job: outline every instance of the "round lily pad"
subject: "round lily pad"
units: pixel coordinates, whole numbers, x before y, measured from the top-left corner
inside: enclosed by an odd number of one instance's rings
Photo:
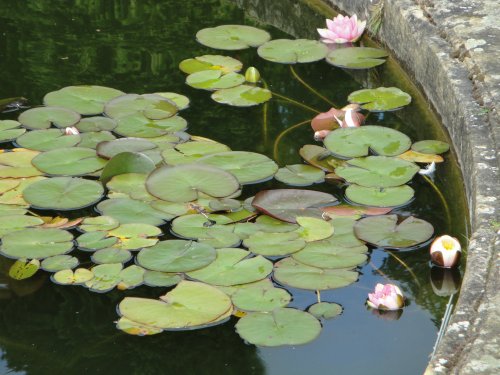
[[[144,277],[144,284],[151,287],[167,287],[172,286],[178,284],[182,280],[182,276],[178,274],[174,273],[169,273],[156,271],[146,270]]]
[[[112,157],[103,169],[101,173],[100,180],[104,185],[115,176],[130,173],[148,173],[155,169],[155,163],[148,157],[142,153],[132,152],[122,152]]]
[[[29,228],[18,231],[9,233],[2,237],[2,244],[0,249],[0,253],[8,257],[12,258],[41,259],[57,255],[65,254],[73,249],[73,238],[72,234],[64,230],[55,228]]]
[[[410,95],[395,87],[381,87],[374,89],[366,89],[355,91],[348,96],[348,102],[361,104],[361,108],[374,112],[392,111],[407,105],[411,102],[411,97]]]
[[[139,152],[143,153],[159,148],[156,144],[150,141],[145,139],[129,137],[130,138],[122,138],[111,141],[105,142],[100,143],[97,147],[97,154],[102,157],[109,159],[120,153],[125,152]]]
[[[189,215],[185,215],[178,217],[172,222],[171,231],[177,236],[192,239],[207,238],[209,237],[208,233],[212,231],[217,230],[220,234],[223,230],[227,236],[232,232],[232,227],[223,224],[229,224],[231,221],[224,216],[220,215],[210,215],[208,219],[204,216],[200,214],[191,214]]]
[[[45,258],[41,263],[41,268],[46,271],[51,272],[56,272],[67,269],[71,269],[76,268],[79,264],[78,258],[68,255],[57,255],[51,257]]]
[[[192,141],[190,142],[182,143],[175,146],[175,148],[167,149],[162,152],[162,156],[166,164],[173,165],[192,163],[196,161],[205,155],[223,152],[230,151],[230,148],[224,144],[212,141]]]
[[[237,333],[246,341],[254,345],[271,347],[287,345],[296,345],[305,344],[315,339],[321,331],[321,325],[317,319],[312,315],[306,312],[300,310],[289,308],[278,308],[268,313],[257,312],[255,313],[250,313],[241,318],[235,326]]]
[[[197,240],[201,243],[207,244],[217,249],[220,248],[233,247],[237,247],[241,242],[240,237],[236,234],[232,232],[228,232],[227,230],[223,229],[211,229],[206,232],[204,236]]]
[[[308,309],[308,312],[317,318],[330,319],[335,317],[341,314],[343,309],[341,305],[335,303],[325,302],[320,302],[310,306]]]
[[[198,162],[204,164],[220,168],[234,175],[241,184],[250,184],[264,181],[272,177],[278,169],[278,167],[274,161],[262,154],[252,152],[238,151],[229,151],[220,153],[207,155],[199,159]]]
[[[127,262],[132,258],[132,254],[128,250],[124,250],[116,248],[105,248],[98,250],[92,254],[91,259],[94,263],[98,264],[119,263],[123,264]]]
[[[270,33],[254,27],[242,25],[222,25],[216,27],[203,29],[197,32],[196,37],[198,42],[206,46],[213,48],[225,50],[239,50],[251,47],[257,47],[271,39]]]
[[[440,141],[434,140],[425,140],[419,141],[414,143],[411,147],[412,150],[420,153],[427,154],[439,154],[447,152],[450,148],[448,143]]]
[[[125,94],[124,93],[115,89],[101,86],[81,85],[83,86],[69,86],[46,94],[43,100],[45,105],[50,106],[58,106],[70,109],[84,115],[93,115],[102,113],[104,109],[104,104],[115,97]]]
[[[102,231],[107,231],[115,228],[119,226],[119,222],[114,217],[104,216],[100,216],[92,217],[88,217],[83,220],[79,228],[81,230],[85,232]]]
[[[394,187],[378,188],[380,187],[365,187],[357,185],[349,185],[345,192],[346,198],[350,201],[358,204],[377,207],[395,207],[404,205],[410,202],[414,196],[414,190],[409,186],[405,185]]]
[[[38,151],[19,149],[14,149],[14,152],[6,152],[0,153],[0,178],[22,178],[39,176],[43,173],[32,165],[33,158],[40,154]]]
[[[307,242],[319,241],[323,239],[328,238],[334,234],[334,228],[331,223],[322,219],[313,217],[301,216],[297,216],[296,220],[300,227],[295,231],[302,238]]]
[[[207,324],[214,321],[231,309],[231,303],[230,299],[227,295],[216,288],[202,283],[187,281],[181,281],[175,288],[164,296],[159,300],[131,297],[127,297],[119,304],[118,309],[120,315],[132,320],[132,321],[164,329],[190,329]]]
[[[236,177],[222,169],[208,165],[187,164],[170,167],[167,166],[158,168],[150,174],[146,181],[146,187],[149,193],[160,199],[173,202],[189,202],[197,199],[201,193],[214,197],[226,197],[236,192],[240,186]]]
[[[66,135],[62,129],[45,129],[43,130],[36,130],[25,133],[16,139],[16,144],[25,148],[40,151],[47,151],[59,148],[71,147],[77,144],[81,141],[80,135]]]
[[[80,119],[80,115],[76,112],[67,108],[57,107],[35,107],[24,112],[19,116],[18,121],[25,127],[32,129],[49,129],[53,123],[57,127],[62,128],[74,126]]]
[[[358,279],[358,272],[344,269],[327,269],[306,265],[291,258],[285,258],[274,264],[274,279],[280,283],[292,287],[311,290],[324,290],[344,287],[353,283]]]
[[[115,237],[108,237],[107,232],[99,231],[92,232],[88,232],[81,235],[77,238],[77,244],[79,249],[85,251],[93,251],[102,249],[110,247],[116,244],[119,240]]]
[[[174,103],[178,108],[180,110],[182,110],[188,108],[189,106],[190,101],[188,97],[174,92],[159,92],[154,94],[159,95],[168,99]]]
[[[32,163],[36,168],[45,173],[52,175],[61,175],[74,176],[83,175],[97,171],[103,168],[107,161],[97,156],[95,150],[89,148],[74,147],[70,148],[61,148],[45,152],[42,153],[33,158]]]
[[[170,117],[176,114],[178,110],[177,106],[170,100],[160,95],[154,94],[145,94],[141,95],[133,94],[127,94],[114,98],[106,103],[104,111],[107,116],[117,119],[126,116],[135,114],[139,114],[151,120],[158,120]]]
[[[149,138],[158,137],[167,134],[185,130],[187,127],[187,121],[183,118],[179,116],[173,116],[168,118],[157,120],[152,120],[145,117],[140,114],[131,114],[131,115],[120,117],[117,121],[117,126],[113,131],[117,134],[126,137],[132,137]]]
[[[186,79],[186,84],[194,88],[209,90],[217,90],[231,88],[240,85],[246,81],[243,75],[234,72],[226,74],[219,70],[203,70],[190,74]]]
[[[328,172],[333,172],[335,168],[341,165],[346,161],[339,159],[332,156],[330,151],[323,147],[315,145],[304,145],[299,151],[300,156],[308,163],[315,167],[316,167]]]
[[[397,156],[398,158],[412,162],[419,163],[425,163],[429,164],[433,162],[436,163],[441,163],[445,160],[439,155],[433,154],[429,154],[417,152],[412,150],[409,150],[402,154]]]
[[[386,156],[397,156],[410,148],[411,142],[408,136],[394,129],[371,125],[368,125],[357,128],[340,128],[330,132],[324,140],[325,147],[333,153],[343,157],[351,158],[365,156],[372,150],[379,155]]]
[[[8,214],[0,216],[0,237],[8,233],[20,230],[25,228],[38,226],[45,223],[42,219],[38,217],[25,215],[20,213],[21,214],[10,213],[12,214]]]
[[[130,265],[122,270],[120,273],[121,280],[117,286],[118,290],[132,289],[143,284],[145,271],[143,268],[136,265]]]
[[[61,270],[52,275],[51,278],[52,281],[58,284],[67,285],[78,285],[83,284],[91,280],[94,276],[93,272],[87,269],[83,268],[79,268],[74,271],[70,269]]]
[[[310,185],[314,183],[320,183],[324,181],[324,177],[325,173],[320,169],[313,166],[306,165],[302,164],[295,164],[293,165],[288,165],[283,168],[280,168],[275,175],[275,179],[286,184],[296,186],[306,186]]]
[[[22,135],[26,132],[26,129],[20,128],[21,124],[17,121],[13,120],[0,120],[0,143],[5,142],[11,141]]]
[[[101,264],[94,267],[92,269],[94,276],[93,278],[85,283],[85,286],[91,291],[101,293],[105,293],[115,288],[119,284],[121,280],[121,276],[120,274],[124,266],[120,263],[111,263],[109,264]]]
[[[99,203],[96,208],[102,215],[110,216],[117,220],[122,224],[131,223],[142,223],[157,226],[161,225],[168,219],[168,215],[152,208],[148,203],[126,198],[121,198],[119,199],[109,199]]]
[[[253,282],[263,279],[271,273],[272,269],[272,263],[261,256],[249,257],[250,253],[246,250],[234,248],[225,248],[221,249],[216,249],[217,257],[212,263],[205,267],[194,271],[188,272],[187,275],[192,278],[209,284],[227,286],[242,284]]]
[[[39,270],[40,266],[40,260],[34,259],[29,261],[25,259],[19,259],[12,264],[9,269],[8,273],[9,277],[15,280],[22,280],[27,279],[31,277]]]
[[[233,58],[228,56],[214,55],[205,55],[201,56],[184,60],[179,64],[179,69],[185,73],[190,74],[200,71],[207,70],[219,70],[226,74],[232,72],[237,72],[241,70],[243,65],[239,60]]]
[[[158,201],[152,195],[147,192],[145,185],[147,174],[141,173],[124,173],[112,177],[112,179],[106,183],[106,187],[109,189],[108,196],[110,198],[129,198],[146,202],[155,203],[160,207],[166,203]],[[156,209],[158,208],[151,206]]]
[[[276,39],[265,43],[258,48],[257,52],[261,58],[269,61],[288,64],[313,62],[325,58],[328,52],[328,47],[324,44],[317,40],[297,39],[293,40],[287,39]]]
[[[398,158],[382,156],[368,156],[370,157],[352,159],[347,161],[345,165],[336,168],[335,173],[348,182],[368,187],[390,187],[402,185],[411,180],[420,169],[416,164]]]
[[[364,47],[351,47],[349,48],[338,48],[331,51],[326,58],[326,61],[332,65],[344,68],[357,69],[365,69],[374,67],[383,64],[386,60],[382,58],[388,56],[387,52],[381,49]]]
[[[292,255],[293,258],[301,263],[315,267],[336,269],[343,268],[352,268],[363,263],[368,259],[366,253],[369,249],[364,245],[353,247],[344,247],[336,245],[334,241],[317,241],[308,244],[304,249]]]
[[[156,226],[148,224],[140,223],[130,223],[126,224],[122,224],[116,228],[113,229],[108,232],[108,235],[120,238],[120,239],[137,237],[140,238],[145,238],[149,237],[158,236],[162,233],[161,229]]]
[[[383,216],[375,216],[362,219],[355,224],[354,230],[357,237],[378,247],[391,248],[405,248],[415,246],[430,239],[434,233],[434,229],[432,225],[424,220],[411,216],[398,223],[398,215],[385,215]]]
[[[79,134],[81,141],[78,143],[78,147],[80,147],[96,149],[97,145],[102,142],[115,140],[117,138],[113,134],[107,131],[100,131],[96,132],[88,132]]]
[[[286,306],[291,300],[290,294],[284,289],[275,287],[269,279],[265,279],[259,282],[250,284],[245,284],[238,288],[231,296],[231,298],[236,308],[245,311],[272,311],[277,308]]]
[[[358,247],[365,244],[356,237],[355,237],[353,228],[356,221],[359,217],[335,217],[330,221],[334,228],[334,235],[325,240],[329,242],[335,247]],[[381,212],[378,214],[384,214],[388,212]]]
[[[80,178],[66,177],[55,177],[34,182],[23,191],[23,198],[33,207],[41,209],[62,210],[69,210],[82,208],[93,204],[102,198],[104,190],[101,184],[97,182]]]
[[[296,232],[274,233],[258,232],[250,235],[248,238],[244,240],[243,244],[253,253],[266,256],[284,256],[298,251],[302,249],[306,246],[306,242]]]
[[[115,120],[108,117],[98,116],[90,117],[81,119],[75,126],[80,132],[94,132],[107,131],[111,131],[116,128],[117,124]]]
[[[267,89],[243,84],[235,87],[215,91],[211,96],[212,99],[217,102],[223,104],[227,104],[232,106],[243,107],[254,106],[266,102],[271,99],[272,95],[270,91]]]

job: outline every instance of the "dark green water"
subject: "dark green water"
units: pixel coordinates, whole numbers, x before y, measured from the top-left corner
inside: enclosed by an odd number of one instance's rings
[[[235,318],[222,326],[190,332],[168,332],[150,337],[133,337],[116,330],[113,323],[117,318],[115,307],[124,296],[160,296],[166,290],[141,287],[130,291],[95,294],[82,288],[55,286],[44,275],[22,282],[15,282],[2,276],[10,263],[0,258],[0,374],[270,374],[420,374],[426,366],[448,299],[435,294],[431,286],[427,246],[415,251],[397,253],[398,257],[412,268],[410,272],[384,250],[372,249],[369,262],[360,268],[361,275],[358,282],[348,287],[322,293],[322,300],[340,303],[345,310],[341,316],[325,323],[320,337],[309,345],[271,349],[246,345],[234,331]],[[301,162],[297,149],[307,143],[314,143],[310,127],[306,125],[286,133],[276,142],[281,133],[295,124],[314,117],[314,113],[274,98],[268,106],[266,120],[262,106],[245,109],[219,105],[211,101],[207,92],[192,89],[184,84],[185,76],[176,67],[185,58],[216,52],[197,43],[193,37],[200,28],[230,23],[254,25],[268,30],[274,38],[290,36],[266,23],[284,26],[296,36],[316,38],[315,27],[323,27],[324,17],[315,15],[297,1],[173,1],[133,0],[13,1],[3,0],[0,15],[0,97],[25,96],[32,105],[39,105],[44,94],[68,85],[91,84],[108,86],[132,93],[174,91],[191,97],[191,107],[182,114],[189,122],[189,133],[211,138],[228,145],[234,150],[258,151],[273,158],[281,165]],[[425,103],[392,60],[379,68],[351,75],[324,62],[294,67],[298,74],[314,88],[340,106],[345,105],[348,94],[363,87],[397,86],[413,95],[413,103],[401,111],[370,116],[368,123],[391,127],[403,131],[413,139],[448,139]],[[417,176],[411,184],[417,192],[415,201],[396,212],[413,214],[432,223],[438,234],[448,233],[466,242],[466,221],[464,197],[459,171],[452,155],[447,154],[445,165],[439,165],[435,180],[448,202],[452,222],[447,221],[442,202],[431,187]],[[268,63],[258,57],[254,49],[228,54],[240,59],[247,66],[256,66],[273,90],[321,111],[329,110],[329,106],[294,79],[288,66]],[[377,282],[388,282],[381,275],[402,287],[409,303],[398,320],[381,319],[365,309],[364,300]],[[292,290],[294,297],[291,306],[303,309],[317,301],[314,292]],[[245,187],[244,195],[249,196],[262,189],[285,186],[269,182]],[[324,184],[315,188],[341,197],[342,187]]]

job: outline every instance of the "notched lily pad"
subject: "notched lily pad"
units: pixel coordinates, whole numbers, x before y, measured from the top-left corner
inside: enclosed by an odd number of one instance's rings
[[[204,70],[202,71],[196,72],[189,75],[186,79],[186,84],[194,88],[209,90],[218,90],[230,88],[240,85],[246,81],[243,75],[234,72],[226,74],[219,70]]]
[[[59,148],[71,147],[77,145],[81,140],[81,135],[66,135],[62,129],[44,129],[42,130],[35,130],[26,133],[16,139],[16,144],[21,147],[28,149],[40,151],[47,151]]]
[[[35,107],[24,112],[19,116],[18,121],[25,127],[31,129],[49,129],[53,123],[56,127],[62,128],[74,126],[80,119],[81,115],[70,109],[59,107]]]
[[[75,257],[68,255],[57,255],[51,257],[45,258],[41,263],[41,268],[46,271],[51,272],[56,272],[64,270],[76,268],[79,264],[79,260]]]
[[[351,47],[347,48],[336,48],[327,54],[326,61],[331,64],[342,68],[357,69],[365,69],[374,67],[382,64],[386,61],[382,58],[389,56],[387,52],[380,49],[364,47]]]
[[[45,173],[51,175],[57,175],[76,176],[83,175],[97,171],[103,168],[107,161],[104,159],[97,156],[95,150],[89,148],[77,147],[70,148],[61,148],[45,152],[42,153],[33,158],[32,163],[36,168]]]
[[[440,141],[434,140],[425,140],[419,141],[414,143],[411,147],[413,151],[425,154],[440,154],[444,153],[448,151],[450,147],[448,143]]]
[[[190,74],[200,71],[209,70],[219,70],[226,74],[232,72],[239,72],[242,68],[243,64],[238,60],[228,56],[216,55],[205,55],[183,60],[179,65],[179,69],[185,73]]]
[[[110,117],[116,119],[135,114],[139,114],[151,120],[158,120],[170,117],[176,114],[178,110],[177,106],[170,100],[160,95],[154,94],[145,94],[141,95],[135,94],[127,94],[115,98],[107,102],[104,109],[105,114]]]
[[[414,196],[414,191],[410,186],[406,185],[382,188],[378,187],[365,187],[357,185],[349,185],[345,192],[346,198],[350,201],[358,204],[377,207],[395,207],[404,205],[410,202]]]
[[[73,235],[65,230],[54,228],[29,228],[6,234],[2,239],[2,244],[0,249],[0,253],[10,258],[43,259],[52,256],[64,254],[73,249]]]
[[[242,107],[254,106],[266,102],[271,99],[272,95],[268,89],[247,85],[243,84],[235,87],[215,91],[211,96],[213,100],[219,103],[233,106]]]
[[[209,47],[225,50],[239,50],[251,47],[256,47],[266,42],[272,38],[269,33],[263,30],[254,27],[242,25],[222,25],[216,27],[203,29],[197,32],[196,37],[197,41],[202,44]]]
[[[330,319],[334,318],[342,313],[343,309],[341,305],[335,303],[325,302],[320,302],[310,306],[307,311],[314,316],[319,319]]]
[[[316,183],[320,183],[324,181],[325,173],[320,169],[313,166],[306,165],[302,164],[296,164],[292,165],[288,165],[278,170],[275,175],[275,179],[286,184],[296,186],[307,186]]]
[[[395,110],[407,105],[411,102],[411,97],[410,95],[395,87],[381,87],[374,89],[365,89],[356,91],[350,94],[348,98],[348,102],[361,104],[361,108],[374,112],[382,112]]]
[[[328,54],[328,47],[324,44],[316,40],[298,39],[293,40],[287,39],[276,39],[265,43],[258,48],[257,52],[261,58],[269,61],[288,64],[314,62],[322,59]]]

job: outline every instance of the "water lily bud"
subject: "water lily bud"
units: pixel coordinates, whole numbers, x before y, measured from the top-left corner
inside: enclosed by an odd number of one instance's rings
[[[65,130],[65,135],[75,135],[79,134],[79,132],[77,128],[75,127],[66,127]]]
[[[259,71],[254,67],[248,67],[245,73],[245,78],[247,82],[252,83],[257,83],[260,79],[261,76],[260,75]]]
[[[461,279],[460,271],[456,268],[451,269],[433,266],[430,272],[430,279],[432,288],[435,294],[439,296],[444,297],[457,293],[460,287]]]
[[[314,133],[314,140],[319,141],[323,140],[331,131],[329,130],[319,130]]]
[[[431,245],[430,249],[430,253],[432,262],[439,266],[446,268],[450,268],[455,266],[459,264],[460,259],[461,255],[461,245],[457,239],[448,235],[443,235],[435,239]]]
[[[375,288],[374,293],[369,293],[367,302],[368,306],[375,309],[386,310],[396,310],[400,309],[404,307],[404,298],[403,294],[400,289],[396,286],[392,284],[382,284],[378,283]]]

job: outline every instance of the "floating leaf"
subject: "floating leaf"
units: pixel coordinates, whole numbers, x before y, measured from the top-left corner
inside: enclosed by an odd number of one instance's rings
[[[396,156],[409,149],[411,142],[409,138],[404,134],[396,130],[379,126],[371,125],[368,125],[357,128],[340,128],[333,131],[324,139],[324,143],[327,149],[340,156],[349,158],[367,156],[370,149],[379,155],[386,156]]]
[[[98,264],[121,263],[123,264],[127,262],[132,258],[132,254],[128,250],[124,250],[116,248],[105,248],[95,251],[91,257],[92,262]]]
[[[125,94],[124,93],[115,89],[101,86],[81,85],[83,86],[69,86],[46,94],[43,100],[45,105],[50,106],[58,106],[68,108],[83,115],[93,115],[102,113],[104,110],[104,104],[115,97]]]
[[[359,247],[365,244],[357,238],[354,234],[354,226],[358,217],[334,217],[330,222],[334,228],[334,235],[325,240],[328,241],[335,247],[339,246],[344,247]]]
[[[149,173],[155,169],[155,163],[148,157],[143,154],[134,152],[122,152],[112,157],[103,169],[101,173],[100,180],[104,185],[115,176],[130,173]]]
[[[35,259],[28,261],[25,259],[19,259],[10,267],[9,272],[10,277],[16,280],[23,280],[31,277],[37,272],[40,267],[40,260]]]
[[[107,231],[115,228],[119,226],[119,222],[115,218],[108,216],[98,216],[96,217],[91,217],[85,218],[79,228],[81,230],[85,232],[102,231]]]
[[[206,46],[213,48],[225,50],[239,50],[251,47],[256,47],[266,42],[271,39],[270,34],[263,30],[254,27],[242,25],[222,25],[216,27],[203,29],[197,32],[196,37],[198,42]]]
[[[295,231],[307,242],[318,241],[329,237],[334,234],[334,228],[331,223],[319,218],[303,216],[297,216],[296,219],[297,222],[301,227]]]
[[[18,231],[9,233],[3,236],[0,251],[3,255],[12,258],[41,259],[56,255],[64,254],[72,250],[73,246],[73,236],[68,232],[64,230],[55,228],[28,228]]]
[[[223,104],[227,104],[232,106],[243,107],[254,106],[266,102],[271,99],[272,95],[270,91],[266,89],[258,87],[243,84],[236,87],[219,90],[214,92],[211,96],[212,99],[217,102]]]
[[[287,39],[276,39],[265,43],[258,48],[257,52],[261,58],[273,62],[288,64],[305,63],[317,61],[325,58],[328,52],[328,47],[324,44],[316,40],[298,39],[293,40]]]
[[[350,47],[348,48],[338,48],[329,52],[326,58],[327,62],[337,67],[353,69],[365,69],[374,67],[382,64],[386,61],[382,58],[390,55],[385,51],[381,49],[364,47]]]
[[[271,273],[272,269],[272,263],[261,256],[253,257],[249,257],[250,253],[246,250],[234,248],[225,248],[221,249],[216,249],[217,257],[212,263],[205,267],[198,270],[186,273],[190,277],[209,284],[227,286],[249,283],[263,279]]]
[[[40,151],[47,151],[59,148],[71,147],[77,144],[81,141],[80,135],[66,135],[62,129],[46,129],[42,130],[36,130],[28,132],[21,136],[16,140],[16,144],[25,148]]]
[[[133,94],[127,94],[114,98],[106,103],[104,111],[107,116],[117,119],[122,117],[136,114],[140,114],[149,119],[154,120],[164,119],[172,116],[176,114],[178,110],[177,106],[170,100],[160,95],[154,94],[145,94],[141,95]]]
[[[110,247],[114,245],[118,242],[118,239],[114,237],[107,237],[107,232],[96,231],[94,232],[88,232],[81,235],[77,238],[77,245],[80,250],[89,251],[93,251]]]
[[[107,159],[110,159],[115,156],[121,153],[126,152],[138,152],[147,154],[148,151],[152,151],[159,148],[156,144],[151,141],[145,139],[137,138],[122,138],[107,142],[103,142],[98,145],[96,150],[98,155]]]
[[[41,268],[46,271],[51,272],[57,272],[63,270],[76,268],[79,264],[78,258],[68,255],[58,255],[50,257],[44,259],[41,264]]]
[[[253,207],[264,213],[280,220],[295,223],[297,216],[322,217],[322,212],[320,208],[324,206],[331,205],[338,200],[330,194],[315,191],[292,189],[276,189],[274,190],[268,190],[260,191],[255,197],[252,202]]]
[[[374,89],[365,89],[356,91],[350,94],[348,98],[348,102],[361,104],[361,108],[374,112],[379,112],[395,110],[407,105],[411,102],[411,96],[408,94],[395,87],[381,87]]]
[[[284,232],[290,232],[299,229],[299,225],[280,220],[270,216],[264,215],[259,215],[255,221],[255,225],[256,224],[260,231],[267,232],[273,232],[277,233]]]
[[[90,291],[101,293],[105,293],[113,289],[120,283],[121,279],[121,272],[123,267],[121,263],[112,263],[110,264],[101,264],[96,266],[92,268],[93,278],[85,283],[85,286],[89,288]]]
[[[255,345],[272,347],[286,345],[298,345],[307,343],[314,340],[319,334],[321,330],[321,325],[317,319],[312,315],[306,312],[290,308],[278,308],[268,313],[257,312],[255,313],[250,313],[241,318],[235,326],[237,333],[245,340],[250,343]]]
[[[408,150],[402,154],[397,156],[398,158],[412,162],[421,163],[440,163],[444,161],[444,160],[441,156],[433,154],[428,154],[417,152],[412,150]]]
[[[217,248],[236,247],[240,245],[241,241],[240,237],[236,234],[232,232],[228,232],[227,230],[223,229],[211,229],[206,232],[204,236],[197,240],[201,243],[207,244],[217,249]]]
[[[78,147],[82,147],[96,149],[97,145],[102,142],[111,141],[117,138],[111,133],[107,131],[100,131],[98,132],[91,132],[81,133],[80,136],[81,141],[78,143]]]
[[[162,329],[151,326],[138,323],[126,318],[122,317],[118,320],[116,327],[121,330],[128,334],[140,336],[144,336],[157,334],[162,332]]]
[[[20,114],[18,121],[25,127],[32,129],[49,129],[53,123],[57,127],[62,128],[74,126],[80,119],[80,115],[76,112],[72,110],[60,107],[36,107],[28,110]]]
[[[192,87],[200,89],[211,90],[217,90],[231,88],[240,85],[246,81],[243,75],[237,73],[233,73],[223,74],[223,72],[219,70],[204,70],[202,71],[196,72],[189,75],[186,79],[186,84]]]
[[[269,279],[265,279],[258,282],[250,284],[245,284],[237,288],[235,292],[230,296],[236,308],[245,311],[272,311],[277,308],[286,306],[291,300],[290,294],[284,289],[276,288]]]
[[[162,156],[166,164],[173,165],[191,163],[195,162],[202,157],[209,154],[231,151],[229,147],[223,144],[213,141],[192,141],[190,142],[182,143],[175,146],[175,148],[167,149],[162,152]]]
[[[8,233],[23,229],[29,227],[33,227],[38,226],[44,223],[44,222],[41,218],[22,214],[9,214],[0,216],[0,237]]]
[[[209,237],[208,233],[215,230],[224,231],[228,236],[232,231],[232,227],[224,225],[231,222],[229,219],[221,215],[210,215],[208,218],[200,214],[193,214],[189,215],[184,215],[177,218],[172,222],[171,231],[176,235],[185,238],[196,239]]]
[[[382,215],[386,214],[392,210],[391,208],[372,207],[358,206],[354,206],[342,204],[344,205],[325,207],[321,210],[331,217],[346,216],[354,216],[365,215],[369,216],[374,215]]]
[[[97,182],[80,178],[66,177],[55,177],[34,182],[23,191],[23,198],[33,207],[41,209],[60,210],[66,210],[79,209],[93,204],[102,198],[104,191],[103,187]]]
[[[327,269],[309,266],[302,263],[298,262],[291,258],[285,258],[274,264],[274,278],[280,283],[292,287],[311,290],[322,290],[339,288],[344,287],[353,283],[357,280],[358,276],[357,272],[344,269]]]
[[[299,151],[300,156],[308,163],[316,167],[329,172],[333,172],[335,168],[345,163],[345,160],[338,159],[332,156],[330,151],[323,147],[315,145],[304,145]]]
[[[382,207],[395,207],[407,204],[414,196],[414,190],[409,186],[405,185],[394,187],[379,188],[377,187],[366,187],[355,185],[349,185],[345,192],[347,199],[352,202],[369,206]]]
[[[108,195],[109,198],[129,198],[146,202],[159,203],[156,198],[147,192],[145,185],[147,174],[141,173],[127,173],[113,176],[111,180],[105,184],[109,190]]]
[[[181,275],[174,273],[169,273],[156,271],[146,270],[144,277],[144,284],[151,287],[167,287],[175,285],[179,283],[182,279]]]
[[[188,202],[198,199],[200,192],[213,197],[226,197],[236,192],[240,186],[237,179],[231,174],[221,169],[207,165],[186,164],[172,167],[161,167],[152,172],[146,180],[146,187],[149,193],[160,199],[173,202]]]
[[[117,121],[118,126],[114,129],[114,133],[126,137],[131,137],[152,138],[185,130],[187,127],[187,121],[183,118],[179,116],[173,116],[168,118],[157,120],[152,120],[145,117],[140,114],[134,114],[126,116],[120,117]]]
[[[266,256],[284,256],[298,251],[302,249],[306,246],[306,242],[296,232],[274,233],[258,232],[250,235],[248,238],[244,240],[243,244],[253,253]]]
[[[83,284],[91,280],[94,276],[93,272],[87,269],[82,268],[78,268],[73,273],[73,270],[69,269],[59,271],[52,275],[51,278],[52,281],[58,284],[67,285],[78,285]]]
[[[419,141],[413,144],[411,147],[412,150],[420,153],[427,154],[441,154],[447,152],[450,148],[448,143],[440,141],[434,140],[422,140],[424,141]]]
[[[300,251],[292,255],[293,259],[304,264],[315,267],[333,269],[352,268],[363,263],[367,260],[366,252],[369,251],[367,247],[363,245],[355,247],[344,247],[336,245],[334,241],[318,241],[314,242],[308,243],[306,247]]]
[[[14,149],[13,152],[6,152],[0,153],[0,178],[21,178],[38,176],[42,174],[39,170],[32,165],[32,159],[41,153],[37,151],[22,149]]]
[[[341,305],[335,303],[325,302],[320,302],[310,306],[307,311],[314,316],[319,319],[330,319],[335,317],[341,314],[343,309]]]
[[[142,223],[157,226],[161,225],[168,219],[168,215],[152,208],[148,203],[126,198],[121,198],[119,199],[111,199],[100,202],[96,208],[102,215],[110,216],[117,220],[122,224],[133,223]]]
[[[32,163],[35,167],[41,171],[51,175],[63,175],[74,176],[83,175],[97,171],[103,168],[107,161],[97,156],[95,150],[88,148],[73,147],[71,148],[61,148],[45,152],[44,152],[33,158]]]
[[[168,99],[174,103],[178,108],[180,110],[182,110],[188,108],[189,106],[190,101],[188,97],[174,92],[160,92],[154,94],[159,95]]]
[[[228,56],[214,55],[205,55],[201,56],[184,60],[179,64],[179,69],[185,73],[190,74],[201,71],[208,70],[219,70],[226,74],[232,72],[237,72],[241,70],[243,65],[239,60],[233,58]]]
[[[161,234],[161,229],[155,226],[149,224],[137,223],[129,223],[127,224],[122,224],[118,227],[113,229],[108,232],[108,235],[111,236],[117,237],[121,239],[126,238],[131,238],[138,237],[143,238],[157,236]]]
[[[115,120],[108,117],[98,116],[83,118],[74,126],[82,133],[88,132],[92,132],[111,131],[116,128],[117,124]]]
[[[120,276],[121,280],[117,287],[121,290],[132,289],[143,284],[145,271],[144,269],[136,265],[132,265],[120,271]]]
[[[21,124],[17,121],[13,120],[0,120],[0,143],[5,142],[11,141],[17,138],[25,133],[26,129],[20,128]]]
[[[324,182],[324,176],[325,174],[322,170],[312,166],[301,164],[295,164],[293,165],[288,165],[278,170],[275,175],[275,179],[286,184],[296,186],[305,186],[310,185],[314,183],[319,183]]]
[[[355,233],[357,237],[378,247],[391,248],[403,248],[412,247],[426,241],[431,238],[434,232],[433,226],[424,220],[410,216],[398,224],[398,215],[385,215],[381,216],[368,217],[358,221],[354,227]]]

